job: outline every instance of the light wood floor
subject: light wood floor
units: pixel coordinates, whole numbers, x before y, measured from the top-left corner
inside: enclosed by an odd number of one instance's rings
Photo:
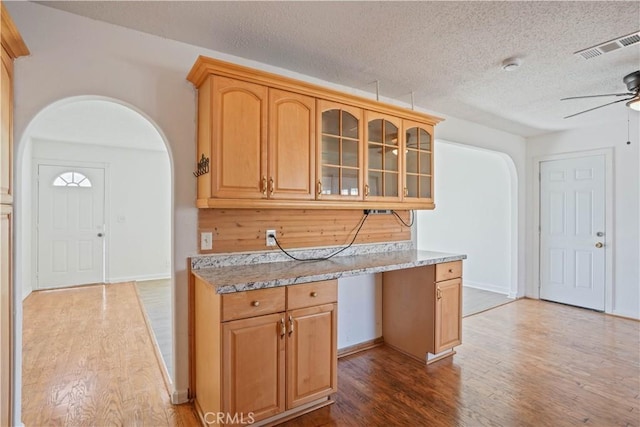
[[[198,425],[197,420],[190,405],[172,406],[170,401],[136,294],[133,283],[107,285],[98,285],[51,291],[34,292],[23,303],[23,317],[22,420],[25,426],[104,426],[108,425],[183,426]]]
[[[284,426],[532,426],[640,426],[640,322],[553,303],[523,299],[463,319],[463,343],[454,357],[426,366],[384,346],[340,359],[338,364],[339,386],[335,404],[289,422]],[[108,285],[32,294],[25,302],[24,321],[23,421],[27,427],[57,425],[144,425],[199,425],[189,405],[174,407],[170,405],[132,285]]]
[[[287,423],[288,427],[311,426],[535,426],[640,426],[640,322],[609,316],[591,311],[547,302],[522,299],[463,319],[463,343],[454,357],[426,366],[383,346],[339,360],[339,388],[335,404]]]
[[[169,378],[172,378],[173,372],[173,360],[172,349],[173,345],[172,328],[171,287],[171,279],[163,279],[161,280],[152,280],[136,282],[136,288],[148,320],[150,324],[158,347],[164,362]]]
[[[506,296],[506,295],[494,292],[463,286],[463,316],[468,316],[482,312],[513,301],[515,300]]]

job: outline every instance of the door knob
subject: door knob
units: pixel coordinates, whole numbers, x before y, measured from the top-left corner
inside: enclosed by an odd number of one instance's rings
[[[98,233],[97,235],[98,237],[102,237],[105,235],[102,233]]]
[[[602,248],[604,246],[602,242],[597,242],[595,245],[596,248]]]

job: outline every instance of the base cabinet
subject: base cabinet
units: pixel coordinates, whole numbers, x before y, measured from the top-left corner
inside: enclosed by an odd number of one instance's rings
[[[454,354],[451,350],[461,343],[462,293],[462,261],[451,262],[383,273],[383,337],[386,344],[410,356],[427,363],[437,360],[442,353],[449,351],[446,355]]]
[[[328,397],[337,391],[337,280],[221,295],[216,294],[212,286],[196,278],[195,287],[195,392],[196,408],[206,425],[235,425],[275,421],[280,416],[295,415],[298,407],[306,411],[316,403],[320,406],[329,402]]]

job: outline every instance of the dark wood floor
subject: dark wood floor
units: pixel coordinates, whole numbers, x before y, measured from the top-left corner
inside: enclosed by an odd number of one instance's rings
[[[381,347],[341,359],[339,363],[339,391],[334,405],[284,424],[288,426],[576,426],[640,426],[640,323],[586,310],[551,303],[524,299],[463,319],[463,343],[454,357],[426,367],[386,347]]]

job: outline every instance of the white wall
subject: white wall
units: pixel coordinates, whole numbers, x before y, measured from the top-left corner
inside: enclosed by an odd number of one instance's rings
[[[373,340],[382,336],[382,279],[381,274],[373,274],[339,279],[338,286],[338,349]]]
[[[527,145],[528,172],[527,205],[528,210],[534,209],[535,203],[534,183],[536,178],[532,176],[539,157],[553,154],[568,153],[607,148],[613,148],[613,218],[606,219],[613,222],[613,236],[609,236],[608,242],[612,242],[613,256],[613,290],[612,313],[633,318],[640,318],[640,251],[638,245],[640,238],[640,212],[639,199],[640,176],[639,147],[639,113],[630,112],[630,138],[631,144],[627,145],[627,117],[621,117],[620,122],[605,126],[599,126],[578,130],[554,133],[529,139]],[[527,222],[530,273],[528,293],[537,297],[538,290],[534,278],[537,267],[533,256],[536,240],[535,225],[532,215]]]
[[[111,283],[135,280],[145,280],[170,277],[171,236],[170,195],[171,188],[169,159],[166,152],[113,147],[45,140],[33,138],[33,165],[48,160],[55,160],[65,162],[103,162],[108,170],[106,188],[106,230],[108,253],[106,269],[106,282]]]
[[[197,253],[197,210],[194,203],[196,186],[192,173],[195,166],[196,114],[196,91],[185,78],[198,55],[205,55],[280,74],[350,93],[373,97],[370,93],[344,87],[267,65],[80,17],[30,2],[7,2],[6,5],[31,52],[29,57],[18,59],[15,64],[15,133],[17,170],[25,165],[25,144],[22,140],[26,128],[35,115],[49,104],[67,97],[93,94],[122,100],[143,112],[158,126],[168,142],[173,171],[174,277],[175,349],[174,400],[183,400],[186,396],[188,376],[187,292],[186,257]],[[516,232],[512,233],[513,245],[517,250],[512,271],[517,272],[517,285],[524,289],[524,190],[525,150],[523,138],[469,122],[449,117],[435,129],[438,137],[449,141],[492,149],[504,153],[509,159],[510,174],[517,184],[513,188],[515,204],[512,210]],[[375,305],[375,301],[350,301],[346,296],[342,302],[358,310],[360,306]],[[18,300],[16,330],[17,335],[22,333],[21,306]],[[16,182],[16,197],[22,197],[23,183]],[[19,374],[16,383],[16,396],[22,395]],[[384,98],[380,100],[407,107],[406,103]],[[15,279],[19,285],[22,281],[20,264]],[[16,346],[16,358],[21,358],[21,348]],[[16,410],[19,419],[20,405],[17,401]],[[362,280],[371,284],[371,279],[364,276]]]
[[[511,185],[509,172],[505,160],[500,156],[492,152],[436,140],[434,149],[435,155],[434,165],[437,175],[434,192],[437,209],[430,211],[420,211],[417,216],[417,249],[435,250],[457,253],[465,253],[469,256],[464,262],[464,285],[506,294],[510,294],[511,284],[511,201]]]

